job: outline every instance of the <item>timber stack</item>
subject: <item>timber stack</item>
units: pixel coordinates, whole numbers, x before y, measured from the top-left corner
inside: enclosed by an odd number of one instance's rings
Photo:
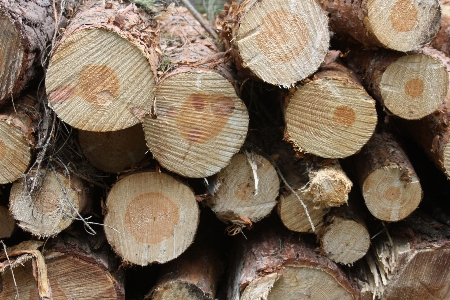
[[[119,0],[43,0],[0,1],[0,172],[0,299],[112,299],[285,300],[297,294],[299,299],[450,299],[450,207],[445,200],[450,196],[450,91],[450,0],[302,0],[259,0],[227,1],[212,27],[184,0],[184,6],[166,1]]]

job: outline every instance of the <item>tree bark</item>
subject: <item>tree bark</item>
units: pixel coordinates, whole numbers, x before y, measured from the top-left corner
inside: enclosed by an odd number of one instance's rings
[[[404,221],[394,224],[388,228],[373,241],[372,251],[366,257],[367,265],[364,269],[360,269],[360,286],[364,299],[390,299],[394,300],[407,299],[413,300],[426,299],[448,299],[450,295],[450,228],[434,220],[430,217],[422,213],[415,213]]]
[[[433,41],[432,40],[431,46],[445,53],[446,56],[450,56],[450,2],[447,0],[440,0],[441,8],[442,12],[441,25],[440,29]]]
[[[231,52],[241,77],[245,78],[250,76],[274,85],[289,87],[315,72],[323,61],[329,47],[329,34],[326,15],[316,2],[311,0],[293,3],[287,0],[265,0],[261,1],[255,0],[248,0],[239,5],[235,1],[225,13],[222,36]]]
[[[60,5],[52,6],[52,1],[28,0],[11,1],[5,0],[0,0],[0,26],[2,30],[0,34],[0,104],[5,102],[7,98],[18,95],[36,74],[36,69],[46,65],[47,47],[57,33],[54,31],[65,25],[69,11],[75,11],[78,5],[77,1],[72,0],[68,0],[62,10]],[[56,23],[55,15],[59,16]]]
[[[146,116],[143,121],[144,130],[147,143],[153,155],[163,167],[184,177],[197,178],[208,177],[218,172],[230,162],[231,158],[243,145],[248,129],[248,113],[244,104],[236,94],[237,86],[233,72],[225,62],[224,52],[219,52],[212,39],[208,37],[205,31],[185,8],[177,8],[173,15],[162,21],[161,28],[161,48],[163,52],[162,63],[159,68],[162,77],[158,84],[153,109],[154,114]]]
[[[82,130],[104,132],[128,128],[138,123],[139,119],[134,115],[135,111],[149,113],[154,94],[155,80],[158,57],[154,49],[157,45],[155,23],[147,13],[133,5],[113,0],[105,1],[97,0],[86,2],[72,20],[54,50],[46,75],[46,87],[49,98],[49,105],[63,121],[74,127]]]
[[[107,213],[104,220],[106,237],[116,253],[122,257],[122,259],[131,263],[144,266],[155,262],[164,263],[177,257],[187,249],[193,240],[197,229],[199,218],[199,209],[193,192],[188,186],[167,174],[154,172],[144,172],[129,175],[118,181],[110,191],[107,197],[106,207]]]
[[[112,132],[104,132],[78,131],[78,140],[82,151],[84,155],[94,167],[102,171],[110,173],[119,173],[137,166],[143,160],[148,149],[146,143],[141,123],[125,129]]]
[[[365,0],[348,1],[344,0],[331,1],[329,0],[320,0],[318,1],[329,14],[331,30],[340,35],[345,36],[349,35],[361,43],[367,48],[373,48],[380,47],[405,52],[419,49],[429,43],[438,32],[440,27],[441,13],[440,5],[438,0],[419,1],[415,0],[375,0],[371,1]]]
[[[445,99],[449,88],[449,72],[450,60],[441,52],[430,47],[426,47],[407,55],[398,52],[388,51],[364,51],[352,50],[348,56],[349,66],[360,74],[364,85],[377,101],[381,103],[388,112],[402,118],[411,120],[420,119],[436,111]]]
[[[23,262],[14,266],[13,270],[19,293],[21,299],[92,299],[104,299],[125,300],[123,271],[118,270],[118,262],[108,248],[95,249],[86,242],[86,236],[83,241],[64,234],[64,240],[61,236],[57,241],[51,240],[45,247],[43,251],[25,248],[20,251],[12,249],[7,249],[13,264]],[[10,270],[5,270],[0,279],[3,288],[0,292],[1,299],[15,299],[16,293]],[[37,259],[30,261],[26,254],[32,251],[40,254],[44,263],[40,265],[36,264]],[[38,294],[36,286],[46,286],[52,295],[47,298]],[[35,272],[46,273],[47,280],[42,276],[36,280],[34,276]],[[2,255],[2,261],[8,261]]]
[[[20,177],[28,168],[32,159],[32,152],[35,142],[35,138],[34,134],[37,129],[37,125],[39,121],[38,101],[37,96],[38,92],[33,92],[29,91],[18,99],[14,104],[3,108],[0,112],[0,184],[11,183]]]
[[[347,202],[352,183],[345,174],[337,160],[326,160],[310,156],[299,158],[289,144],[285,143],[279,143],[273,147],[272,156],[286,181],[297,194],[296,195],[285,185],[281,192],[280,199],[278,206],[278,212],[283,223],[289,230],[300,232],[310,232],[312,228],[307,215],[308,213],[314,226],[318,229],[323,225],[323,218],[329,210],[329,207],[339,206]],[[307,208],[307,213],[298,198],[299,197]]]
[[[16,226],[14,218],[9,214],[9,210],[6,206],[0,205],[0,239],[6,238],[10,238],[14,231]]]
[[[359,299],[359,292],[337,265],[327,258],[314,252],[314,245],[309,243],[306,238],[301,238],[297,235],[280,230],[275,231],[266,227],[266,230],[257,232],[239,245],[235,258],[232,263],[228,299],[234,300],[238,299],[242,300],[259,299],[265,300],[282,299],[292,299],[293,294],[302,299],[352,299]]]
[[[268,215],[277,203],[277,198],[279,194],[280,182],[276,171],[273,165],[264,157],[255,153],[245,152],[242,154],[236,154],[231,160],[230,164],[219,172],[216,176],[208,180],[211,197],[206,200],[206,205],[212,209],[219,219],[226,223],[240,227],[251,227],[253,223],[257,222]]]
[[[31,193],[29,188],[30,182],[26,182],[22,179],[17,180],[11,188],[9,209],[19,227],[39,237],[50,237],[56,235],[73,223],[73,221],[90,212],[92,204],[91,196],[92,192],[86,183],[75,176],[69,176],[59,171],[49,168],[46,173],[40,175],[34,170],[29,171],[31,181],[37,181],[39,188],[35,191]]]
[[[375,108],[375,102],[366,92],[354,74],[341,64],[335,61],[331,61],[323,66],[314,76],[312,80],[308,80],[301,84],[288,96],[285,116],[286,126],[286,135],[285,139],[289,141],[302,152],[310,153],[324,158],[343,158],[358,152],[370,138],[374,131],[377,121],[377,116]],[[330,51],[330,57],[334,54]]]

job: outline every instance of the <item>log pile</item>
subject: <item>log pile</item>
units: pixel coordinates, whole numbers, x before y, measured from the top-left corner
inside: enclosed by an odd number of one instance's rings
[[[44,0],[12,1],[0,0],[0,175],[0,299],[217,299],[221,300],[288,299],[297,294],[299,299],[450,299],[450,206],[445,201],[450,195],[450,93],[449,1],[443,0],[337,0],[259,0],[227,1],[210,30],[189,5],[176,5],[170,1],[117,0],[51,1]]]

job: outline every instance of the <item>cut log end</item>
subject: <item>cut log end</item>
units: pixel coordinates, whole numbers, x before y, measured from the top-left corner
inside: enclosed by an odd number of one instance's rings
[[[302,296],[308,299],[337,299],[354,300],[353,295],[340,285],[338,281],[334,277],[323,270],[314,268],[287,266],[283,268],[283,274],[274,284],[267,297],[268,300],[289,299],[294,295]]]
[[[194,284],[191,284],[183,282],[172,282],[171,284],[166,286],[162,286],[152,294],[152,298],[146,298],[144,299],[163,300],[213,300],[209,294],[204,294],[202,290]]]
[[[49,104],[52,108],[63,121],[74,127],[82,130],[104,132],[128,128],[140,122],[132,113],[132,109],[137,108],[147,112],[153,100],[153,91],[155,84],[153,72],[147,59],[142,50],[130,41],[114,32],[103,29],[85,29],[72,34],[59,45],[51,59],[46,78],[46,86],[49,97]]]
[[[22,179],[15,182],[11,188],[10,199],[10,210],[19,227],[39,237],[49,237],[54,236],[69,226],[78,216],[78,212],[81,212],[89,206],[87,196],[82,185],[75,178],[71,177],[69,182],[68,178],[60,173],[54,173],[50,171],[46,174],[39,190],[30,195],[23,183]]]
[[[404,52],[415,50],[429,43],[438,32],[440,27],[441,11],[438,1],[400,0],[375,0],[367,2],[367,19],[364,21],[367,28],[379,41],[384,46],[391,49]]]
[[[239,49],[239,54],[243,66],[248,68],[257,76],[263,80],[274,85],[291,86],[316,71],[322,62],[329,48],[329,40],[328,21],[326,15],[315,1],[305,1],[293,4],[287,0],[278,0],[276,1],[259,1],[252,5],[250,9],[247,9],[241,20],[235,43]]]
[[[444,148],[442,158],[443,156],[443,162],[440,163],[443,165],[443,169],[446,175],[450,178],[450,143],[447,143]]]
[[[398,221],[404,219],[414,211],[418,206],[422,198],[422,190],[418,177],[412,174],[407,178],[399,166],[389,166],[383,168],[377,169],[368,175],[362,187],[362,190],[366,205],[372,215],[381,220],[388,221]]]
[[[168,175],[161,173],[146,172],[130,175],[121,180],[112,187],[107,199],[107,215],[104,220],[107,239],[113,248],[125,261],[144,266],[150,263],[157,262],[164,263],[177,257],[186,250],[192,242],[196,232],[199,218],[199,209],[193,193],[190,188]]]
[[[360,87],[348,82],[338,79],[321,78],[310,82],[300,87],[291,98],[286,110],[286,130],[289,140],[303,151],[327,158],[344,158],[357,152],[369,140],[373,133],[377,122],[377,118],[374,100]]]
[[[23,131],[20,128],[13,125],[6,121],[2,120],[0,123],[0,184],[4,184],[12,182],[19,178],[27,169],[31,160],[31,151],[29,142],[24,135]]]
[[[351,264],[363,257],[368,251],[370,244],[370,236],[365,226],[358,222],[349,219],[335,218],[331,223],[331,225],[327,226],[321,238],[322,249],[325,255],[337,263],[346,264]]]
[[[141,124],[137,124],[129,128],[113,132],[105,132],[105,133],[85,131],[79,131],[78,138],[83,153],[90,162],[97,168],[105,172],[114,173],[121,172],[137,164],[143,160],[148,149],[145,142],[145,139]]]
[[[4,207],[5,206],[0,205],[0,239],[5,238],[9,238],[12,234],[15,228],[15,221],[11,215],[9,213],[8,208]]]
[[[276,170],[268,160],[259,155],[253,153],[251,154],[237,154],[231,159],[230,164],[217,174],[217,181],[219,185],[213,196],[207,203],[220,219],[226,222],[234,223],[248,219],[252,222],[256,222],[268,215],[276,204],[280,186],[280,182]]]
[[[419,119],[428,115],[440,107],[447,94],[449,83],[448,73],[446,67],[443,62],[423,54],[404,55],[388,66],[381,79],[380,86],[380,90],[384,105],[394,114],[405,119]]]
[[[21,71],[22,67],[24,52],[21,42],[20,34],[17,30],[12,20],[8,17],[0,12],[0,26],[2,29],[0,36],[0,99],[4,99],[9,97],[16,92],[14,89]]]
[[[199,178],[210,176],[218,172],[228,164],[231,158],[241,147],[246,137],[249,120],[247,110],[243,102],[237,97],[233,85],[226,79],[214,71],[204,70],[181,72],[168,77],[158,86],[156,93],[156,119],[149,116],[144,119],[143,123],[146,140],[151,152],[161,165],[169,170],[186,177]]]

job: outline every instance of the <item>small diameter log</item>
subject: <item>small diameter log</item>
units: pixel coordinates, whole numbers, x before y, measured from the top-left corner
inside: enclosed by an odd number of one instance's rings
[[[361,43],[368,48],[380,47],[405,52],[419,49],[430,42],[439,31],[441,18],[441,10],[438,0],[428,0],[424,1],[418,0],[359,0],[353,1],[339,0],[335,1],[327,0],[319,0],[321,7],[329,13],[331,30],[340,35],[345,36],[349,35]]]
[[[256,299],[279,300],[292,299],[293,295],[299,299],[359,299],[359,292],[337,265],[327,258],[318,254],[314,250],[314,244],[308,243],[305,238],[301,238],[297,235],[287,233],[283,230],[273,230],[266,228],[267,230],[257,232],[254,236],[243,242],[232,266],[231,283],[229,287],[228,299],[252,300]]]
[[[212,39],[206,37],[206,32],[185,8],[180,8],[161,25],[161,47],[163,51],[164,64],[160,68],[168,69],[159,83],[156,90],[156,98],[153,108],[154,115],[148,115],[142,120],[147,144],[153,155],[163,167],[184,177],[199,178],[210,176],[218,172],[228,164],[232,156],[241,148],[247,134],[249,118],[245,105],[236,94],[235,82],[230,71],[224,63],[224,53],[219,53]]]
[[[309,0],[298,2],[294,2],[287,0],[246,0],[240,5],[233,3],[230,7],[224,21],[222,34],[231,52],[241,76],[245,77],[252,76],[274,85],[289,87],[315,72],[323,61],[329,47],[329,33],[326,14],[315,1]]]
[[[0,205],[0,239],[7,238],[11,236],[14,231],[15,227],[15,222],[14,218],[10,215],[8,208],[2,205]]]
[[[78,131],[78,140],[82,151],[85,156],[93,166],[102,171],[110,173],[119,173],[139,164],[143,160],[148,149],[146,145],[143,129],[141,123],[128,128],[112,132],[104,132]]]
[[[154,172],[144,172],[126,176],[117,182],[110,191],[107,198],[107,214],[104,220],[106,237],[116,253],[124,260],[135,264],[144,266],[155,262],[164,263],[177,257],[186,250],[193,240],[197,229],[199,218],[199,209],[193,191],[186,185],[166,174]]]
[[[210,247],[205,244],[195,244],[178,258],[162,266],[159,274],[159,278],[155,286],[152,290],[144,299],[151,299],[155,300],[172,299],[207,300],[214,300],[216,293],[219,277],[222,272],[222,262],[216,252]]]
[[[447,96],[447,92],[449,88],[449,76],[450,60],[441,52],[429,47],[427,47],[406,55],[398,52],[384,50],[376,51],[351,51],[348,57],[349,66],[360,74],[364,85],[375,99],[379,102],[391,113],[405,119],[420,119],[428,115],[437,110]]]
[[[423,195],[421,186],[417,175],[406,154],[394,136],[388,133],[376,133],[365,147],[355,157],[355,161],[359,182],[366,205],[372,215],[381,220],[394,222],[404,219],[416,209],[421,201]]]
[[[229,165],[220,171],[217,175],[210,179],[208,189],[211,189],[212,196],[206,201],[206,205],[210,207],[215,213],[219,219],[226,223],[230,223],[241,227],[249,226],[267,216],[272,210],[277,203],[277,198],[279,194],[280,182],[276,171],[273,165],[264,157],[255,153],[244,152],[246,153],[234,155]]]
[[[434,39],[431,44],[432,47],[441,51],[444,52],[446,56],[450,56],[450,0],[440,0],[441,8],[442,11],[441,26],[439,31]]]
[[[104,1],[97,0],[85,2],[66,29],[63,36],[54,50],[46,75],[46,87],[49,98],[49,105],[63,121],[74,127],[82,130],[104,132],[128,128],[140,122],[132,113],[137,110],[149,113],[154,95],[156,68],[158,59],[153,49],[156,42],[154,35],[155,30],[153,21],[149,15],[134,5],[113,0]]]
[[[272,155],[283,176],[289,185],[296,193],[295,195],[291,189],[286,186],[283,188],[278,206],[278,213],[284,225],[290,230],[298,232],[309,232],[312,230],[308,215],[317,230],[323,225],[323,218],[329,210],[329,207],[339,206],[347,202],[352,183],[345,174],[337,160],[325,160],[309,156],[302,158],[298,158],[290,145],[286,143],[280,143],[273,148]],[[307,213],[299,200],[301,199],[307,208]]]
[[[39,237],[49,237],[54,236],[72,224],[74,220],[89,212],[91,208],[91,192],[87,184],[83,181],[75,176],[67,176],[62,172],[54,171],[50,168],[45,174],[37,175],[36,170],[30,170],[32,181],[38,181],[38,188],[34,192],[30,194],[29,187],[37,182],[25,182],[21,179],[17,180],[11,187],[9,208],[12,215],[17,222],[18,226],[27,231]]]
[[[104,249],[96,251],[82,242],[70,237],[65,236],[65,241],[51,242],[45,245],[45,251],[42,255],[45,262],[42,268],[36,270],[36,262],[26,258],[26,249],[21,257],[10,256],[19,250],[7,249],[9,256],[13,263],[21,261],[25,263],[18,264],[13,268],[14,278],[17,284],[20,299],[80,299],[93,300],[102,299],[125,300],[124,281],[122,272],[118,271],[118,264],[111,251]],[[15,299],[16,293],[11,270],[7,269],[0,277],[0,283],[3,287],[0,291],[0,299]],[[46,285],[51,292],[52,298],[43,298],[39,297],[37,286],[42,285],[42,279],[35,279],[33,275],[37,272],[41,272],[45,270],[48,280]],[[8,260],[2,257],[3,262]]]
[[[312,80],[307,80],[298,86],[289,96],[285,114],[286,128],[286,139],[301,151],[327,158],[343,158],[358,152],[370,138],[374,131],[377,121],[377,115],[375,107],[375,102],[366,92],[354,74],[340,63],[333,61],[323,66],[314,76]]]
[[[426,299],[450,299],[450,228],[443,224],[422,213],[415,213],[406,220],[392,225],[373,240],[373,245],[366,257],[367,267],[358,271],[361,275],[359,283],[362,293],[363,299],[421,300]]]
[[[370,243],[370,235],[364,221],[356,208],[350,200],[349,205],[344,205],[337,208],[332,208],[325,218],[324,224],[318,235],[318,239],[321,245],[320,250],[321,253],[337,263],[339,263],[347,265],[352,264],[363,257],[369,249]]]
[[[32,148],[34,147],[35,139],[33,135],[37,127],[37,123],[39,119],[36,96],[37,92],[30,92],[17,99],[13,105],[5,107],[0,111],[0,184],[10,183],[16,180],[26,171],[30,164],[32,157]]]
[[[56,34],[55,30],[64,25],[66,15],[69,10],[74,11],[78,5],[78,1],[72,0],[65,1],[64,14],[60,11],[62,5],[58,4],[54,8],[51,1],[27,0],[10,1],[6,0],[0,0],[0,28],[2,28],[0,35],[0,103],[2,103],[9,97],[16,95],[22,91],[29,81],[36,73],[36,68],[41,67],[43,62],[45,62],[46,48]],[[53,16],[58,15],[57,25]]]

